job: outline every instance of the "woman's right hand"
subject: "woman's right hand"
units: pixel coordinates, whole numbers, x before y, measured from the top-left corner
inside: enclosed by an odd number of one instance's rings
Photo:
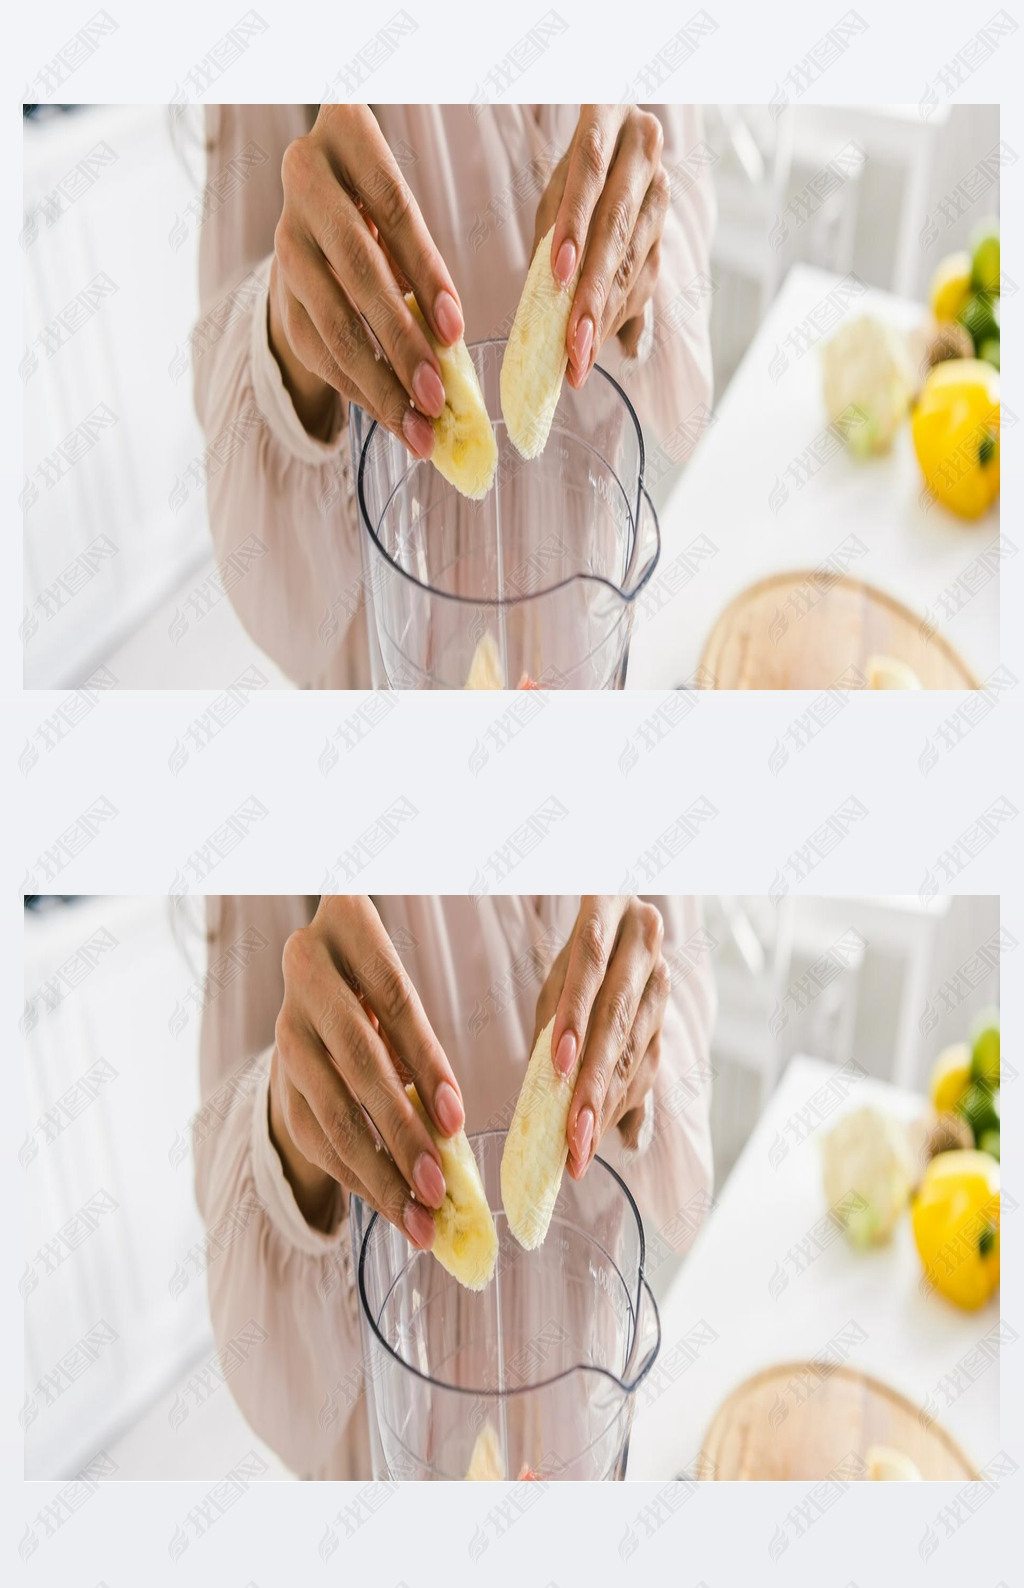
[[[464,321],[456,290],[400,169],[368,105],[324,105],[311,131],[288,145],[282,163],[284,205],[277,227],[270,281],[270,341],[289,391],[306,430],[324,436],[333,413],[335,392],[359,404],[421,459],[431,456],[434,435],[428,418],[439,416],[444,406],[444,390],[437,358],[405,302],[396,271],[406,280],[434,334],[447,346],[463,335]]]
[[[324,896],[311,923],[288,937],[283,956],[285,995],[276,1024],[270,1083],[270,1131],[303,1215],[311,1224],[325,1229],[334,1205],[336,1183],[360,1196],[406,1234],[415,1247],[430,1249],[435,1234],[430,1209],[440,1207],[446,1193],[439,1152],[407,1096],[398,1065],[410,1076],[431,1119],[444,1136],[454,1135],[464,1124],[464,1109],[456,1080],[406,972],[370,899],[364,896]]]

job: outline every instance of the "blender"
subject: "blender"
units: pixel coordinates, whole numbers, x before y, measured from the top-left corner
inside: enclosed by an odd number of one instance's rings
[[[371,1450],[376,1479],[465,1479],[481,1447],[491,1452],[491,1477],[554,1479],[622,1479],[625,1474],[636,1391],[647,1375],[661,1346],[657,1306],[644,1273],[644,1232],[637,1206],[620,1176],[598,1156],[581,1183],[565,1175],[544,1245],[528,1253],[512,1237],[502,1209],[499,1175],[505,1132],[487,1131],[470,1137],[500,1241],[495,1278],[482,1292],[470,1292],[449,1275],[430,1254],[415,1250],[393,1226],[353,1197],[351,1205]]]
[[[509,439],[500,416],[499,381],[505,341],[489,340],[469,346],[500,453],[494,485],[483,501],[470,501],[446,482],[430,463],[412,458],[402,443],[354,406],[350,426],[374,687],[464,688],[482,645],[494,660],[489,672],[495,687],[623,688],[635,599],[654,571],[660,551],[659,523],[644,484],[644,441],[637,415],[621,387],[598,366],[580,393],[564,383],[546,449],[537,460],[523,460]]]

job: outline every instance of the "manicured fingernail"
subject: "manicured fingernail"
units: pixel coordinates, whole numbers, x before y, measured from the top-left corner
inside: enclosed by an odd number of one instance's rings
[[[577,1118],[576,1133],[576,1150],[575,1155],[577,1162],[581,1169],[585,1167],[589,1159],[591,1143],[593,1136],[595,1119],[593,1111],[588,1107],[581,1110]]]
[[[435,1231],[434,1221],[430,1213],[424,1208],[415,1203],[410,1202],[406,1206],[403,1216],[403,1223],[408,1234],[414,1245],[423,1250],[428,1250],[432,1247]]]
[[[406,440],[416,456],[422,459],[429,459],[433,451],[434,437],[433,428],[429,420],[421,414],[410,408],[403,417],[402,430]]]
[[[413,1183],[419,1199],[428,1207],[437,1208],[443,1203],[445,1195],[445,1182],[441,1169],[433,1158],[427,1153],[423,1153],[417,1158],[413,1172]]]
[[[574,364],[578,372],[582,374],[588,369],[594,333],[594,323],[590,316],[584,315],[577,324],[574,342]]]
[[[442,1082],[436,1090],[434,1102],[436,1115],[444,1131],[450,1136],[455,1134],[463,1127],[465,1120],[464,1109],[454,1088],[448,1082]]]
[[[451,294],[446,290],[442,290],[437,296],[434,307],[435,322],[445,341],[450,344],[458,340],[464,334],[464,321],[457,303]]]
[[[560,1039],[554,1057],[554,1067],[561,1076],[568,1076],[572,1070],[575,1063],[576,1053],[576,1037],[571,1031],[565,1031]]]
[[[418,406],[424,413],[437,418],[444,410],[445,398],[444,387],[439,376],[430,364],[424,361],[419,364],[414,374],[412,384],[413,392]]]
[[[576,261],[576,246],[572,240],[566,239],[562,244],[557,254],[554,270],[555,279],[563,286],[568,286],[574,273]]]

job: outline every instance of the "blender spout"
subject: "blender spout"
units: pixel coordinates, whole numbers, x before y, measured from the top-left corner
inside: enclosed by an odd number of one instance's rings
[[[633,548],[621,593],[625,601],[632,601],[644,587],[653,573],[661,554],[661,539],[658,518],[647,488],[641,484],[638,493],[638,513]]]

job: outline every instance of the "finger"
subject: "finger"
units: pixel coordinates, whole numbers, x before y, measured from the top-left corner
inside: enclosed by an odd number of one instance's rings
[[[402,1224],[410,1197],[410,1186],[388,1153],[380,1150],[377,1136],[361,1107],[336,1070],[325,1049],[314,1041],[312,1032],[305,1049],[305,1061],[289,1067],[289,1071],[337,1156],[365,1185],[375,1203],[393,1223]]]
[[[567,1140],[575,1169],[584,1170],[608,1122],[608,1104],[617,1105],[636,1064],[642,1057],[654,1028],[649,1028],[650,1007],[644,1010],[644,1020],[639,1019],[642,1003],[659,961],[663,929],[660,913],[652,905],[640,904],[624,921],[618,945],[594,1005],[567,1123]]]
[[[309,1041],[297,1043],[288,1074],[314,1106],[317,1096],[341,1110],[351,1098],[366,1112],[403,1179],[425,1205],[435,1208],[442,1204],[446,1189],[438,1150],[400,1082],[385,1047],[354,992],[340,976],[320,935],[298,931],[287,940],[284,953],[286,983],[304,989],[301,1017],[309,1031]]]
[[[648,1041],[646,1050],[617,1105],[610,1104],[606,1110],[607,1118],[607,1128],[618,1126],[627,1142],[634,1141],[643,1117],[645,1100],[652,1089],[660,1066],[661,1050],[661,1030],[663,1011],[657,1016],[654,1030]]]
[[[289,1086],[286,1091],[286,1122],[293,1140],[306,1158],[337,1181],[351,1194],[357,1195],[403,1232],[418,1249],[429,1250],[433,1243],[434,1223],[430,1213],[409,1197],[407,1189],[403,1188],[401,1194],[390,1194],[382,1200],[376,1187],[367,1186],[359,1176],[341,1157],[306,1100],[295,1087]]]
[[[551,254],[551,267],[556,279],[563,285],[568,285],[584,252],[592,217],[605,183],[624,113],[615,106],[583,106],[570,149],[565,186],[557,212]]]
[[[560,951],[553,963],[543,984],[539,995],[535,1014],[533,1045],[535,1045],[540,1033],[554,1017],[564,982],[571,944],[571,938]]]
[[[386,428],[403,441],[417,458],[430,458],[434,443],[433,427],[427,418],[409,405],[409,398],[398,379],[374,347],[362,321],[328,271],[312,269],[314,256],[310,245],[309,272],[295,283],[304,296],[287,303],[284,312],[285,331],[299,358],[317,358],[317,348],[324,350],[310,368],[341,390],[344,383],[358,402]]]
[[[331,271],[353,306],[371,328],[407,395],[425,412],[437,418],[444,406],[444,391],[438,362],[424,332],[408,307],[384,253],[367,224],[363,213],[342,185],[324,152],[301,140],[286,151],[287,179],[302,196],[303,226],[281,225],[275,235],[275,247],[292,287],[316,319],[315,305],[296,280],[308,282],[312,273],[326,287]]]
[[[650,238],[636,238],[637,223],[660,156],[660,123],[653,117],[627,121],[592,219],[567,330],[567,347],[573,371],[578,376],[586,376],[597,351],[597,335],[604,321],[607,304],[619,277],[627,278],[644,262]],[[656,133],[646,131],[649,125]]]
[[[594,356],[606,340],[618,331],[628,318],[640,313],[653,288],[660,264],[660,240],[663,227],[663,218],[654,203],[649,202],[650,189],[638,216],[631,241],[615,275],[605,305],[603,318],[598,328]],[[647,291],[642,296],[639,290],[642,282],[647,282]]]
[[[421,1100],[437,1128],[446,1136],[454,1135],[465,1124],[465,1112],[458,1085],[443,1049],[434,1032],[411,981],[370,899],[364,896],[338,896],[329,902],[329,910],[344,929],[334,936],[346,970],[379,1020],[381,1031],[411,1074]],[[357,953],[344,945],[363,944]]]
[[[605,1097],[605,1111],[595,1134],[594,1146],[616,1124],[620,1124],[630,1112],[643,1112],[643,1103],[660,1060],[660,1033],[665,1020],[665,1006],[660,985],[660,970],[655,970],[643,993],[630,1037],[631,1056],[616,1069]]]
[[[464,318],[456,289],[402,172],[373,115],[369,112],[359,121],[355,136],[336,151],[342,178],[373,220],[388,250],[413,288],[416,299],[435,335],[446,345],[456,341],[464,334]]]
[[[552,1040],[552,1052],[556,1070],[565,1077],[571,1073],[582,1050],[592,1009],[612,954],[620,921],[629,901],[619,896],[584,896],[582,900],[570,944],[567,970],[556,1012]]]
[[[539,202],[535,218],[534,235],[531,253],[531,259],[542,239],[555,223],[565,188],[571,150],[571,145],[554,168]]]
[[[416,323],[367,220],[353,197],[347,192],[324,146],[309,139],[298,139],[285,150],[282,169],[286,190],[298,195],[299,217],[283,217],[275,233],[275,251],[294,291],[293,270],[302,269],[311,246],[323,259],[323,275],[331,270],[360,313],[365,315],[410,397],[420,399],[415,386],[420,385],[424,396],[436,397],[436,386],[443,390],[438,362],[421,327]],[[440,413],[435,402],[424,403],[424,412]],[[429,370],[432,380],[423,388],[423,370]],[[294,268],[290,255],[298,255]]]
[[[645,309],[649,300],[653,297],[658,278],[659,268],[657,260],[658,249],[656,245],[635,282],[615,321],[607,327],[602,340],[606,341],[611,335],[618,335],[623,352],[628,358],[636,356],[645,327]]]

